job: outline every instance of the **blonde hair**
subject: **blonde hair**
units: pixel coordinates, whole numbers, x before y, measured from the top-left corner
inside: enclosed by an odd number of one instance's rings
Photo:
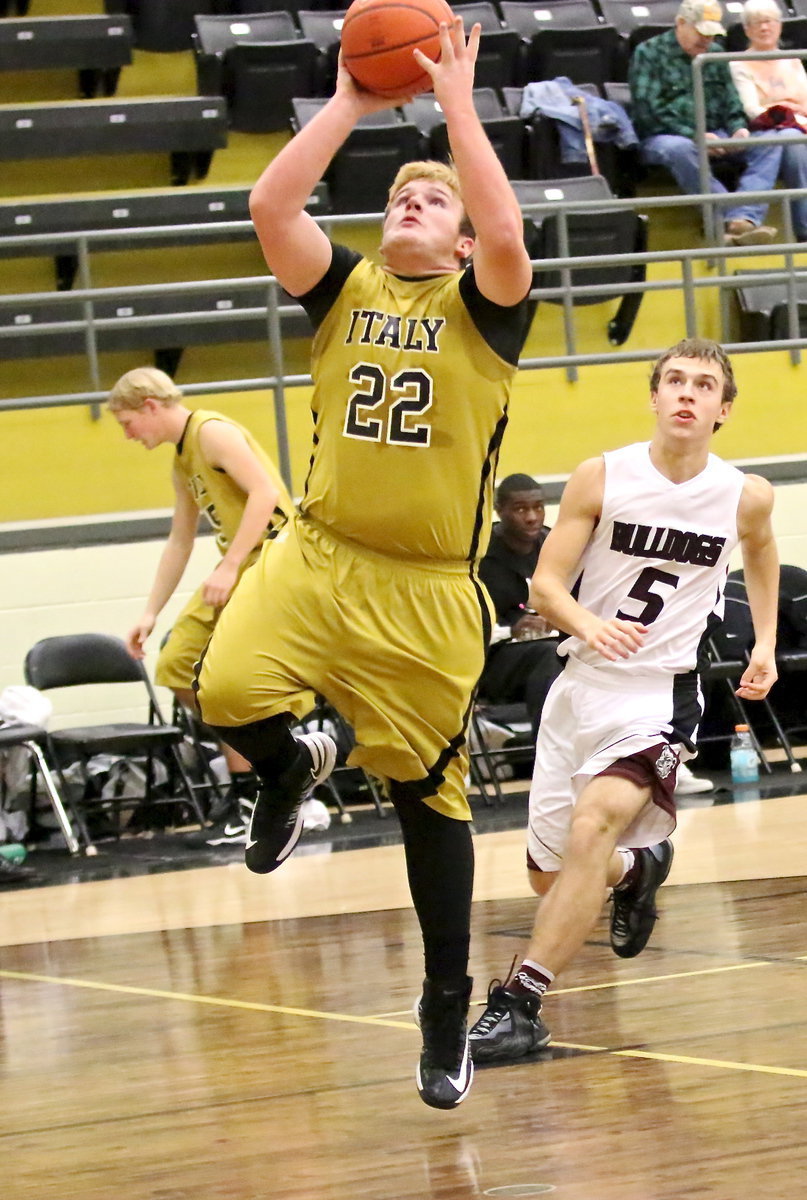
[[[783,14],[776,0],[747,0],[743,6],[742,17],[742,22],[744,26],[753,23],[754,19],[763,16],[773,16],[777,20],[781,22]]]
[[[460,225],[461,234],[474,237],[473,227],[466,213],[461,191],[458,173],[452,164],[433,160],[421,160],[406,163],[398,171],[390,187],[388,194],[387,210],[401,188],[413,180],[426,180],[443,184],[449,188],[463,206],[463,213]]]
[[[141,408],[147,399],[152,399],[166,406],[172,406],[182,401],[182,392],[165,372],[148,366],[130,370],[117,381],[110,393],[106,404],[110,411],[133,410]]]
[[[449,187],[461,201],[459,180],[456,170],[452,165],[434,160],[410,161],[403,165],[398,171],[390,187],[388,195],[388,204],[392,202],[395,196],[403,186],[414,179],[424,179],[442,183]]]

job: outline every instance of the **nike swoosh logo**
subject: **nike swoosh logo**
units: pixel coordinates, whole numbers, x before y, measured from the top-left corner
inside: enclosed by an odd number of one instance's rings
[[[468,1086],[468,1078],[471,1064],[468,1041],[466,1041],[462,1062],[455,1078],[448,1074],[447,1078],[450,1084],[457,1089],[458,1093],[462,1094]]]
[[[246,835],[245,850],[248,850],[257,844],[257,840],[252,838],[252,827],[254,819],[254,808],[253,812]]]

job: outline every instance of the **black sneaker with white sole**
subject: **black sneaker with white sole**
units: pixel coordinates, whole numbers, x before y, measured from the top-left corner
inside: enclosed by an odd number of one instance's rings
[[[551,1035],[541,1019],[541,1002],[537,995],[517,994],[510,991],[498,980],[493,980],[489,988],[487,1007],[470,1031],[469,1038],[473,1062],[482,1063],[514,1060],[541,1049],[551,1041]]]
[[[262,874],[271,872],[281,865],[294,849],[303,831],[303,802],[317,785],[325,781],[330,775],[336,763],[337,747],[333,739],[325,733],[316,732],[294,736],[301,751],[300,760],[278,780],[277,786],[262,785],[258,794],[246,838],[245,862],[249,870]]]
[[[673,844],[668,838],[658,844],[633,851],[641,863],[639,877],[635,884],[622,890],[614,889],[612,896],[613,907],[610,922],[610,943],[615,953],[622,958],[633,958],[646,947],[658,916],[655,901],[656,893],[669,874],[673,859]]]
[[[236,807],[228,817],[204,831],[202,836],[206,845],[212,847],[219,847],[231,845],[242,845],[246,844],[248,828],[255,805],[255,800],[239,799]]]
[[[470,1056],[467,1031],[467,1017],[472,981],[469,977],[461,987],[450,987],[427,978],[424,980],[422,996],[415,1003],[414,1016],[422,1032],[423,1045],[416,1073],[417,1090],[425,1104],[438,1109],[452,1109],[462,1102],[470,1089],[473,1077],[473,1064]]]

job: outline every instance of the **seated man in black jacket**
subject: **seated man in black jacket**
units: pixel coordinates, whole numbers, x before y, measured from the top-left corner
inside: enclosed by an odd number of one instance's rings
[[[543,618],[529,609],[529,582],[535,570],[541,548],[551,528],[544,524],[545,507],[542,489],[530,475],[514,474],[505,478],[496,490],[495,505],[499,520],[493,527],[489,549],[480,564],[480,575],[493,600],[497,618],[478,690],[481,699],[503,704],[525,702],[535,738],[548,690],[564,663],[557,655],[557,647],[562,638],[549,628]],[[711,780],[695,777],[685,764],[680,764],[676,793],[686,795],[712,791]]]
[[[533,730],[536,735],[547,691],[563,665],[556,652],[559,638],[543,619],[529,609],[529,582],[535,570],[541,548],[550,530],[544,523],[545,509],[542,489],[529,474],[515,474],[507,477],[499,484],[494,501],[499,521],[493,527],[489,549],[480,564],[480,575],[492,598],[496,612],[496,623],[479,687],[480,698],[496,703],[525,702]]]

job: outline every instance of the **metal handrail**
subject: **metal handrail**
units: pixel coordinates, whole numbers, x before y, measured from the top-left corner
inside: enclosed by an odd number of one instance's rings
[[[266,306],[236,310],[239,317],[265,315],[271,370],[263,377],[184,385],[182,390],[190,396],[235,391],[268,390],[273,394],[280,471],[290,483],[290,458],[286,423],[285,388],[311,384],[310,374],[289,375],[285,372],[282,333],[283,318],[301,311],[297,303],[282,303],[282,289],[274,276],[264,275],[109,288],[91,287],[90,257],[93,244],[112,241],[145,242],[170,235],[198,234],[201,242],[230,231],[241,231],[251,223],[243,221],[88,231],[76,234],[30,234],[0,238],[0,252],[9,247],[20,250],[76,241],[83,285],[75,290],[0,295],[0,308],[61,304],[82,304],[84,319],[32,326],[31,333],[85,330],[90,387],[87,391],[58,396],[31,396],[0,400],[0,411],[89,404],[96,415],[107,395],[100,387],[97,333],[113,324],[116,329],[171,324],[187,318],[182,313],[109,318],[95,316],[97,302],[161,295],[199,294],[214,289],[265,288]],[[682,291],[686,335],[694,336],[699,328],[695,297],[700,289],[718,287],[722,299],[739,284],[737,278],[726,273],[695,278],[694,267],[698,262],[713,268],[715,258],[726,264],[733,258],[782,257],[783,265],[754,276],[754,283],[787,282],[790,339],[751,343],[726,343],[731,352],[788,351],[796,363],[807,340],[799,337],[797,281],[807,275],[807,268],[797,269],[793,257],[803,249],[797,242],[774,246],[685,248],[610,256],[569,256],[540,260],[541,270],[561,272],[561,286],[532,289],[532,299],[560,300],[564,308],[564,353],[521,359],[521,367],[532,369],[563,367],[570,379],[576,379],[578,366],[655,360],[662,348],[580,355],[575,345],[574,302],[578,297],[611,296],[635,292]],[[699,205],[710,209],[726,197],[706,193],[695,195],[532,202],[522,205],[524,214],[551,213],[558,215],[559,246],[568,252],[569,214],[608,210],[638,210]],[[632,283],[572,284],[573,269],[637,265],[678,265],[680,276]],[[805,196],[801,189],[778,189],[774,192],[743,193],[749,199],[784,199]],[[232,310],[192,314],[195,321],[214,323],[232,318]],[[338,218],[340,226],[379,221],[382,214],[358,214]],[[727,311],[723,303],[723,341],[728,333]],[[312,218],[325,226],[335,223],[332,216]],[[0,338],[15,336],[17,329],[0,329]]]

